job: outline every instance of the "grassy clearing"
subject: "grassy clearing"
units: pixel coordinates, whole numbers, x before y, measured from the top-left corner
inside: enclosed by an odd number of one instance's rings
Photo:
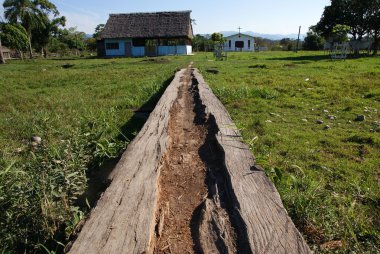
[[[106,172],[113,159],[119,156],[145,121],[133,113],[138,107],[152,108],[176,69],[193,60],[217,95],[226,106],[260,164],[275,183],[291,216],[310,244],[319,253],[331,252],[346,253],[379,253],[380,239],[379,227],[380,132],[380,60],[374,57],[332,62],[319,53],[266,52],[229,54],[229,61],[213,61],[212,54],[199,54],[193,57],[172,57],[149,59],[88,59],[44,60],[16,62],[0,66],[0,213],[0,249],[6,252],[41,252],[45,248],[58,251],[61,246],[58,242],[65,243],[96,198],[88,194],[92,178],[102,172]],[[36,146],[31,139],[33,135],[41,136],[42,142]],[[355,121],[356,115],[365,115],[365,121]],[[103,182],[94,194],[107,184]]]
[[[187,58],[170,57],[163,59],[111,59],[105,60],[93,59],[40,60],[21,62],[14,62],[0,66],[0,211],[0,249],[5,252],[29,253],[40,252],[46,247],[51,250],[59,250],[72,234],[77,224],[82,218],[95,198],[87,195],[89,187],[88,176],[97,175],[112,158],[118,157],[145,121],[134,115],[134,110],[143,106],[147,109],[152,108],[175,71],[189,62]],[[39,136],[43,141],[33,143],[31,139],[35,135]]]
[[[195,64],[201,71],[215,93],[227,108],[257,160],[276,185],[287,209],[297,226],[306,237],[311,246],[319,253],[331,252],[346,253],[380,253],[380,190],[379,186],[380,174],[380,58],[349,59],[345,61],[331,61],[321,53],[305,52],[296,54],[287,52],[266,52],[264,53],[242,53],[230,54],[228,61],[213,61],[212,55],[198,55]],[[354,121],[358,115],[365,115],[365,121]]]

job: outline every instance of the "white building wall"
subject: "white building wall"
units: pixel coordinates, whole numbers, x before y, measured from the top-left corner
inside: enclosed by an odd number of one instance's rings
[[[192,46],[180,45],[176,45],[178,46],[158,46],[158,54],[159,56],[172,55],[188,55],[192,53]]]
[[[187,45],[186,47],[187,55],[193,54],[192,53],[192,46],[191,45]]]
[[[227,37],[226,36],[226,41],[224,45],[224,50],[227,51],[240,51],[247,52],[254,51],[254,38],[250,36],[242,34],[241,33],[239,38],[239,34],[237,34]],[[245,47],[241,48],[236,47],[236,42],[243,42]]]

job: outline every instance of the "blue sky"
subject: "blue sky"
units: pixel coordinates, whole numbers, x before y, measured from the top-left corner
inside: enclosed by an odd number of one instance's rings
[[[330,4],[330,0],[230,0],[191,0],[187,1],[175,0],[140,0],[136,1],[120,0],[51,0],[58,8],[62,15],[66,16],[68,21],[66,25],[70,27],[75,26],[81,31],[88,33],[93,33],[95,26],[101,23],[105,23],[110,13],[148,12],[161,11],[192,10],[192,18],[196,20],[196,24],[193,32],[202,34],[223,31],[237,31],[238,26],[242,27],[242,31],[253,31],[258,33],[275,34],[284,34],[297,33],[299,24],[303,27],[301,33],[306,33],[309,26],[316,24],[319,20],[325,6]],[[2,14],[3,10],[1,3],[0,11]]]

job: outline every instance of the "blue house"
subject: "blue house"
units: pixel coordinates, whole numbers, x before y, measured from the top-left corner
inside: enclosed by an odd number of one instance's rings
[[[193,37],[193,33],[190,15],[191,11],[179,11],[177,12],[132,13],[126,14],[110,14],[109,18],[103,30],[97,43],[98,56],[103,57],[132,57],[153,56],[176,55],[187,55],[192,53],[191,41]]]

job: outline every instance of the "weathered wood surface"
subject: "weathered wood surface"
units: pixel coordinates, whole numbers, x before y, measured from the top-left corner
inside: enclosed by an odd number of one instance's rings
[[[70,253],[152,253],[154,249],[158,194],[159,170],[171,139],[168,135],[169,113],[177,97],[182,77],[186,75],[186,70],[181,70],[176,75],[174,79],[163,95],[141,131],[129,146],[115,169],[112,182],[94,208],[76,240],[71,248]],[[243,143],[239,132],[221,102],[217,99],[196,69],[194,69],[194,76],[198,82],[198,87],[200,99],[208,119],[214,119],[218,130],[216,137],[219,146],[223,153],[222,159],[225,166],[228,196],[234,211],[232,217],[239,217],[239,227],[234,227],[237,232],[238,239],[243,247],[236,246],[245,253],[311,253],[309,248],[289,217],[283,205],[278,192],[263,171],[255,166],[255,161],[248,147]],[[200,229],[201,245],[210,252],[219,248],[215,248],[222,237],[227,246],[233,246],[234,237],[215,231],[215,226],[223,231],[232,227],[222,218],[227,218],[226,211],[220,211],[220,201],[206,199],[201,218]],[[230,252],[235,252],[234,248],[228,248]]]
[[[203,78],[196,69],[194,75],[198,82],[198,86],[200,98],[205,108],[206,114],[213,115],[219,130],[217,134],[217,139],[220,146],[224,153],[224,161],[230,180],[231,195],[234,199],[236,212],[240,215],[246,230],[250,248],[252,253],[311,253],[310,249],[288,215],[282,203],[279,193],[264,172],[255,165],[255,161],[253,156],[247,145],[243,143],[240,134],[223,105],[212,92],[208,85],[204,82]]]
[[[148,250],[155,225],[155,208],[157,200],[157,192],[160,161],[167,149],[168,139],[167,133],[169,118],[169,111],[177,97],[179,82],[185,70],[181,70],[176,74],[171,84],[164,93],[139,134],[129,145],[116,167],[111,184],[104,193],[91,213],[80,233],[69,252],[77,254],[83,253],[90,254],[103,253],[142,253]]]

